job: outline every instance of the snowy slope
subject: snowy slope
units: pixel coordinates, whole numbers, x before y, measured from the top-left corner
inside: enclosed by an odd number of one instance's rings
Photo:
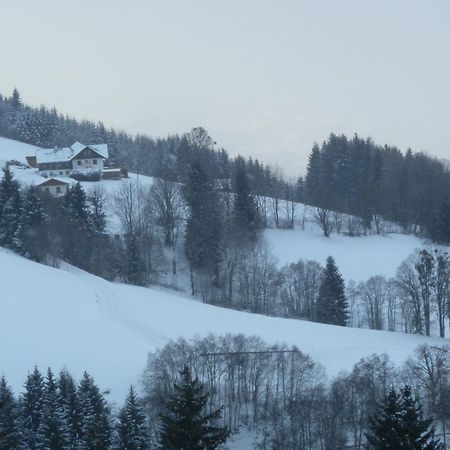
[[[363,281],[375,275],[383,275],[387,277],[393,277],[400,264],[416,249],[425,246],[424,242],[415,236],[400,234],[374,235],[355,237],[333,234],[329,238],[325,238],[319,229],[312,227],[304,231],[299,229],[290,230],[270,229],[266,230],[265,235],[271,246],[272,252],[277,259],[279,265],[296,262],[300,259],[314,260],[324,265],[327,256],[333,256],[346,281],[352,280],[356,281]]]
[[[260,336],[269,343],[284,342],[297,345],[326,367],[329,375],[336,375],[339,371],[349,369],[362,357],[375,352],[387,352],[395,362],[403,362],[418,344],[426,341],[439,344],[439,340],[410,335],[340,327],[286,319],[273,318],[224,309],[204,304],[182,295],[159,289],[149,289],[111,283],[70,267],[64,270],[56,269],[35,263],[0,249],[0,284],[2,288],[0,299],[0,340],[1,370],[18,392],[26,374],[36,363],[41,369],[51,366],[56,370],[66,367],[79,377],[84,369],[93,374],[101,387],[110,389],[112,400],[122,400],[130,383],[136,383],[144,367],[147,353],[180,336],[190,337],[210,333],[241,333]]]
[[[26,156],[30,156],[35,155],[36,150],[40,147],[27,144],[14,140],[0,137],[0,163],[13,160],[26,164]]]

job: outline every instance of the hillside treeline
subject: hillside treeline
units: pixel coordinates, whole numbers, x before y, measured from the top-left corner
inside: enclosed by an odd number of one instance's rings
[[[402,387],[406,382],[423,405],[424,413],[433,415],[435,425],[445,427],[450,417],[450,409],[447,396],[450,391],[450,355],[447,347],[420,346],[404,364],[396,367],[386,354],[379,355],[375,354],[362,359],[348,372],[342,373],[333,379],[327,379],[324,369],[299,348],[282,345],[269,345],[257,337],[248,337],[241,335],[211,336],[191,340],[179,339],[149,356],[149,360],[143,379],[146,405],[151,422],[157,426],[159,412],[164,406],[164,402],[178,376],[177,368],[184,365],[191,367],[192,374],[202,382],[210,394],[208,407],[212,410],[223,406],[223,425],[233,431],[243,426],[258,432],[258,443],[252,448],[294,450],[328,450],[393,448],[389,447],[367,446],[366,433],[370,427],[371,417],[381,417],[378,409],[392,386]],[[422,444],[394,448],[440,449],[440,447],[425,446],[424,429]],[[394,420],[389,423],[391,434],[395,425]]]
[[[363,139],[355,135],[352,139],[332,134],[321,146],[315,145],[310,153],[305,182],[305,197],[307,202],[316,206],[353,215],[360,217],[366,229],[377,226],[379,216],[401,225],[405,231],[419,233],[441,241],[450,242],[449,225],[442,225],[442,214],[448,214],[448,199],[450,195],[450,172],[446,164],[421,152],[415,153],[409,150],[404,154],[396,147],[388,146],[380,147],[369,139]]]
[[[80,121],[59,112],[54,108],[50,109],[44,106],[37,108],[26,105],[22,100],[16,88],[11,96],[0,96],[0,136],[47,148],[69,146],[78,141],[87,144],[108,143],[111,165],[127,166],[131,172],[182,182],[186,179],[190,164],[195,160],[201,161],[211,178],[224,181],[231,179],[237,161],[222,148],[216,148],[216,144],[201,127],[195,128],[190,132],[180,135],[171,135],[165,138],[154,138],[143,134],[132,136],[126,132],[105,127],[103,123],[84,120]],[[245,163],[253,191],[261,195],[290,197],[294,196],[294,188],[282,178],[278,170],[274,170],[256,160],[249,158]]]
[[[367,435],[373,440],[383,440],[383,436],[394,436],[408,443],[395,449],[441,449],[436,438],[445,442],[444,433],[450,419],[448,396],[450,389],[450,356],[448,347],[419,346],[411,358],[396,367],[386,354],[369,356],[358,361],[351,370],[329,380],[323,368],[297,347],[267,344],[259,338],[240,335],[213,336],[191,340],[180,339],[151,354],[142,377],[142,397],[131,387],[123,404],[117,407],[108,401],[108,392],[101,389],[86,371],[78,382],[66,369],[55,375],[49,368],[44,376],[36,367],[27,375],[20,395],[15,395],[4,376],[0,380],[0,448],[9,450],[30,449],[163,450],[193,449],[217,449],[226,440],[230,432],[254,432],[256,439],[251,448],[260,449],[309,450],[379,449],[385,447],[367,446]],[[392,387],[400,388],[401,396],[408,399],[409,407],[399,400],[387,402],[389,396],[396,396]],[[399,421],[405,409],[408,413],[407,421]]]

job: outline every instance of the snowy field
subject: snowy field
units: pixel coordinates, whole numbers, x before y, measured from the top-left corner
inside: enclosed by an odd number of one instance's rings
[[[266,240],[270,243],[273,255],[277,258],[279,266],[289,263],[296,262],[300,259],[314,260],[324,265],[327,257],[331,254],[335,259],[337,264],[345,280],[363,281],[375,275],[383,275],[387,277],[393,277],[400,264],[416,249],[424,246],[424,241],[412,235],[397,234],[373,235],[354,237],[332,234],[329,238],[325,238],[319,230],[312,227],[303,231],[299,229],[290,230],[270,229],[265,231]]]
[[[204,336],[209,333],[241,333],[260,336],[269,343],[283,342],[296,345],[326,367],[328,375],[333,376],[343,370],[349,370],[360,358],[373,353],[387,352],[395,362],[402,363],[418,344],[425,342],[437,345],[443,341],[410,335],[324,325],[310,322],[268,317],[210,306],[194,300],[187,296],[160,289],[150,289],[111,283],[71,267],[56,269],[29,261],[5,250],[0,250],[0,282],[2,286],[0,301],[0,341],[1,369],[16,391],[20,391],[27,372],[37,364],[43,371],[48,365],[57,370],[66,367],[78,378],[85,369],[91,373],[102,388],[109,389],[112,401],[122,400],[130,383],[137,383],[145,365],[147,353],[178,337]]]

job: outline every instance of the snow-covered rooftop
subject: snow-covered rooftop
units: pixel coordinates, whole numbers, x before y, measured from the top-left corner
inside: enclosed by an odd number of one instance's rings
[[[36,150],[36,158],[38,164],[46,163],[61,162],[67,162],[73,159],[79,153],[86,148],[93,150],[106,159],[108,158],[108,149],[107,144],[93,144],[87,145],[77,142],[75,142],[72,146],[68,147],[58,148],[44,149],[40,149]]]

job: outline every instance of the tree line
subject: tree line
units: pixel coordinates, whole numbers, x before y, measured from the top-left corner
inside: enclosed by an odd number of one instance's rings
[[[327,379],[324,369],[298,348],[284,345],[268,345],[259,338],[240,335],[210,336],[190,340],[180,339],[150,355],[143,379],[144,387],[144,399],[151,422],[157,426],[158,417],[173,383],[178,379],[177,366],[188,365],[210,394],[208,408],[212,411],[223,408],[221,424],[231,430],[257,430],[257,439],[253,446],[260,449],[313,450],[318,449],[343,450],[348,448],[378,450],[443,449],[438,441],[445,442],[450,412],[448,397],[450,386],[450,357],[448,347],[419,346],[413,355],[400,367],[395,367],[386,354],[369,356],[360,360],[350,372],[342,373],[331,380]]]
[[[404,154],[394,146],[378,146],[370,139],[363,139],[356,135],[350,139],[343,135],[332,134],[321,146],[315,144],[310,154],[308,163],[304,189],[305,199],[308,203],[319,207],[322,215],[330,211],[338,211],[359,217],[365,230],[375,229],[377,233],[383,232],[380,222],[381,218],[397,223],[406,231],[420,234],[429,237],[438,242],[450,243],[450,172],[446,163],[421,152],[414,152],[409,149]]]
[[[232,158],[225,149],[219,148],[202,127],[198,127],[182,135],[171,135],[164,138],[155,138],[143,134],[132,136],[124,131],[107,128],[103,123],[85,120],[81,121],[60,113],[54,108],[41,107],[35,108],[25,104],[16,88],[10,96],[0,95],[0,136],[47,148],[68,146],[77,141],[87,144],[108,143],[111,165],[126,166],[132,172],[184,183],[191,163],[195,160],[200,160],[212,178],[225,182],[229,180],[236,164],[236,158]],[[251,174],[250,178],[253,190],[261,195],[281,198],[293,198],[299,195],[295,182],[285,180],[280,171],[263,164],[256,159],[249,158],[245,163],[247,171]]]
[[[92,377],[85,371],[78,384],[69,372],[62,370],[56,377],[49,367],[44,377],[36,367],[26,378],[23,392],[16,398],[4,375],[0,380],[0,448],[10,450],[64,450],[75,449],[98,450],[147,450],[161,448],[168,450],[178,450],[182,448],[187,450],[204,449],[213,450],[226,441],[229,433],[226,428],[215,425],[221,413],[220,409],[208,414],[205,409],[209,396],[198,379],[193,379],[189,367],[184,367],[180,372],[180,380],[172,386],[158,417],[158,433],[152,433],[156,428],[150,426],[145,404],[132,385],[129,390],[123,406],[115,411]]]

